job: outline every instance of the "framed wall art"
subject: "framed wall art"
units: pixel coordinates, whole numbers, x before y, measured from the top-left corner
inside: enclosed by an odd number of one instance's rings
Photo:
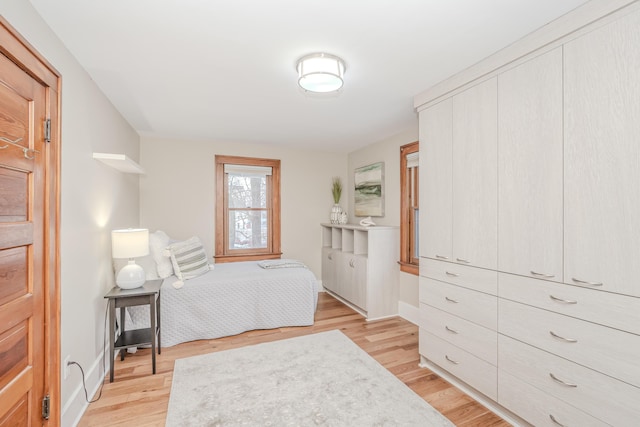
[[[355,212],[355,216],[360,217],[374,216],[379,217],[384,216],[384,162],[379,162],[355,169],[354,174],[354,179],[355,187],[354,191],[355,201],[354,206]]]

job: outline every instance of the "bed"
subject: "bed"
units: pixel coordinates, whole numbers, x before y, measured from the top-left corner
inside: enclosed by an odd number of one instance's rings
[[[176,288],[173,284],[181,284],[177,276],[173,275],[164,279],[161,289],[161,342],[163,347],[200,339],[211,339],[238,334],[250,330],[312,325],[317,304],[318,285],[314,274],[306,268],[291,263],[271,264],[281,268],[262,268],[257,261],[218,264],[211,270],[202,275],[185,281],[182,287]],[[149,327],[148,306],[127,308],[132,320],[125,325],[127,330]]]

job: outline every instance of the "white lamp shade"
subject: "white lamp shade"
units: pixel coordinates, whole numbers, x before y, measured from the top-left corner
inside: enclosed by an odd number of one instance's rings
[[[112,230],[112,258],[131,258],[144,256],[149,254],[149,236],[148,229],[124,229],[120,230]]]
[[[299,78],[298,83],[300,87],[307,91],[321,93],[333,92],[339,90],[343,85],[343,77],[345,69],[344,63],[339,57],[324,53],[315,53],[307,56],[300,59],[297,64],[297,69]]]

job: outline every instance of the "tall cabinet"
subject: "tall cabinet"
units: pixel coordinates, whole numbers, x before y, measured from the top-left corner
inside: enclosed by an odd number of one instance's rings
[[[559,47],[498,75],[498,182],[498,270],[562,282],[563,274],[563,174],[563,93],[562,48]]]
[[[565,101],[565,207],[565,282],[636,296],[640,296],[640,193],[640,81],[640,13],[634,13],[564,45]]]
[[[321,224],[322,234],[322,268],[323,286],[326,290],[348,303],[370,320],[396,315],[398,311],[398,289],[399,227],[379,226],[365,227],[357,225]]]
[[[467,71],[469,81],[457,76],[420,96],[421,184],[420,355],[423,362],[514,423],[541,426],[576,425],[636,425],[640,412],[640,244],[640,3],[614,0],[607,3],[589,2],[558,23],[551,24]]]
[[[420,209],[420,234],[419,239],[421,256],[435,259],[452,260],[452,136],[452,100],[449,98],[419,113],[419,138],[421,142],[420,179],[419,187],[421,204]],[[428,201],[438,201],[433,204]]]
[[[452,109],[453,119],[453,196],[452,261],[486,268],[497,268],[497,175],[496,171],[497,147],[497,89],[496,78],[492,78],[468,89],[454,96]]]
[[[420,304],[420,353],[492,398],[497,399],[497,248],[497,86],[495,77],[478,84],[421,112],[419,117],[421,142],[420,211],[421,218],[419,298]]]
[[[492,78],[423,111],[420,115],[421,162],[420,188],[422,205],[420,210],[421,218],[420,254],[425,257],[488,268],[497,268],[497,173],[495,168],[497,151],[497,108],[496,79]]]

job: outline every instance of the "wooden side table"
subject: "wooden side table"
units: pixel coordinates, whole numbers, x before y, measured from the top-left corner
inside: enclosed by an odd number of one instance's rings
[[[115,286],[103,297],[109,300],[110,344],[110,383],[114,380],[115,351],[135,346],[150,344],[152,351],[152,373],[156,374],[156,339],[158,354],[161,354],[160,329],[160,290],[163,280],[147,280],[141,287],[133,289],[122,289]],[[125,307],[149,305],[150,317],[150,328],[125,331]],[[120,336],[115,341],[116,315],[116,308],[120,308]],[[120,351],[121,360],[124,360],[124,351]]]

